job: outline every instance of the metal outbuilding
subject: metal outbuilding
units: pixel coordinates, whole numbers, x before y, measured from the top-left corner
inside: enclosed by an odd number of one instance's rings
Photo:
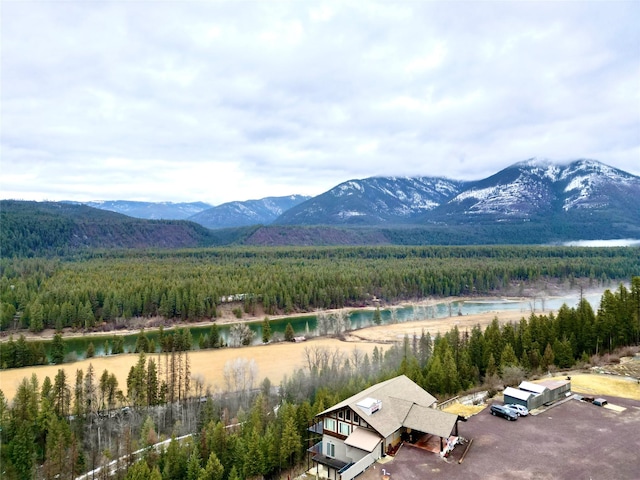
[[[570,393],[571,385],[569,380],[544,380],[537,383],[522,381],[518,388],[507,387],[504,391],[504,404],[515,404],[522,405],[531,410],[539,407],[543,405],[552,403],[566,397]]]
[[[504,391],[503,395],[505,404],[514,404],[521,405],[529,409],[531,408],[529,401],[534,395],[533,393],[521,390],[511,387],[507,387]]]

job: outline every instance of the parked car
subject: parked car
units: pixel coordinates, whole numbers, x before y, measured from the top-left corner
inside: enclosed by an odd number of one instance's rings
[[[491,405],[490,410],[492,415],[496,416],[500,416],[510,421],[514,421],[518,419],[518,415],[515,411],[510,409],[503,405]]]
[[[518,416],[527,416],[529,413],[528,409],[522,405],[516,404],[509,404],[505,406],[516,412]]]

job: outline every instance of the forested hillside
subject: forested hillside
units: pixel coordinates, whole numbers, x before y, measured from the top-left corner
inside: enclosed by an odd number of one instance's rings
[[[628,208],[620,208],[614,211],[576,210],[567,215],[542,217],[532,220],[500,221],[477,217],[454,216],[448,223],[427,221],[412,225],[344,226],[259,225],[211,230],[190,221],[144,220],[86,206],[49,202],[26,202],[5,200],[0,202],[0,249],[3,257],[66,256],[97,249],[108,250],[124,249],[179,248],[238,245],[267,246],[385,245],[533,245],[560,244],[569,240],[640,238],[640,227]]]
[[[82,205],[77,205],[53,202],[30,202],[7,200],[1,200],[0,205],[0,245],[2,257],[29,257],[47,255],[67,255],[78,251],[96,248],[143,248],[179,248],[205,246],[215,244],[216,238],[211,231],[193,222],[181,221],[147,220],[136,219],[119,214]]]
[[[28,329],[37,332],[46,328],[107,329],[135,317],[148,318],[158,316],[171,320],[190,321],[215,318],[219,307],[230,296],[242,300],[244,312],[262,311],[266,314],[305,312],[323,309],[365,305],[375,298],[387,302],[434,297],[486,294],[504,292],[515,284],[533,285],[543,293],[548,284],[566,283],[569,288],[579,278],[590,284],[605,284],[610,280],[625,280],[640,271],[640,248],[516,247],[400,247],[247,248],[239,248],[86,253],[75,260],[19,259],[3,258],[0,264],[0,301],[2,305],[1,329]]]

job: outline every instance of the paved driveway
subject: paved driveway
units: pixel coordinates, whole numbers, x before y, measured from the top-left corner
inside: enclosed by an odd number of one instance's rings
[[[572,399],[535,416],[522,417],[514,423],[491,415],[488,408],[468,420],[459,424],[459,435],[474,440],[463,463],[457,464],[466,445],[458,445],[449,459],[404,445],[393,461],[368,470],[357,480],[381,480],[383,467],[391,475],[390,480],[416,480],[439,479],[459,480],[486,479],[582,479],[623,480],[640,479],[640,402],[607,397],[610,403],[626,408],[621,413]]]

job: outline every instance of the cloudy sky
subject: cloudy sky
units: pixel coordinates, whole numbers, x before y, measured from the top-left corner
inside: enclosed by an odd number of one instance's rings
[[[292,194],[317,195],[346,180],[374,176],[443,176],[459,179],[480,179],[516,162],[535,156],[558,161],[589,157],[640,176],[640,1],[589,2],[321,1],[137,1],[80,1],[1,2],[1,198],[71,200],[119,199],[150,201],[204,201],[210,204]]]

